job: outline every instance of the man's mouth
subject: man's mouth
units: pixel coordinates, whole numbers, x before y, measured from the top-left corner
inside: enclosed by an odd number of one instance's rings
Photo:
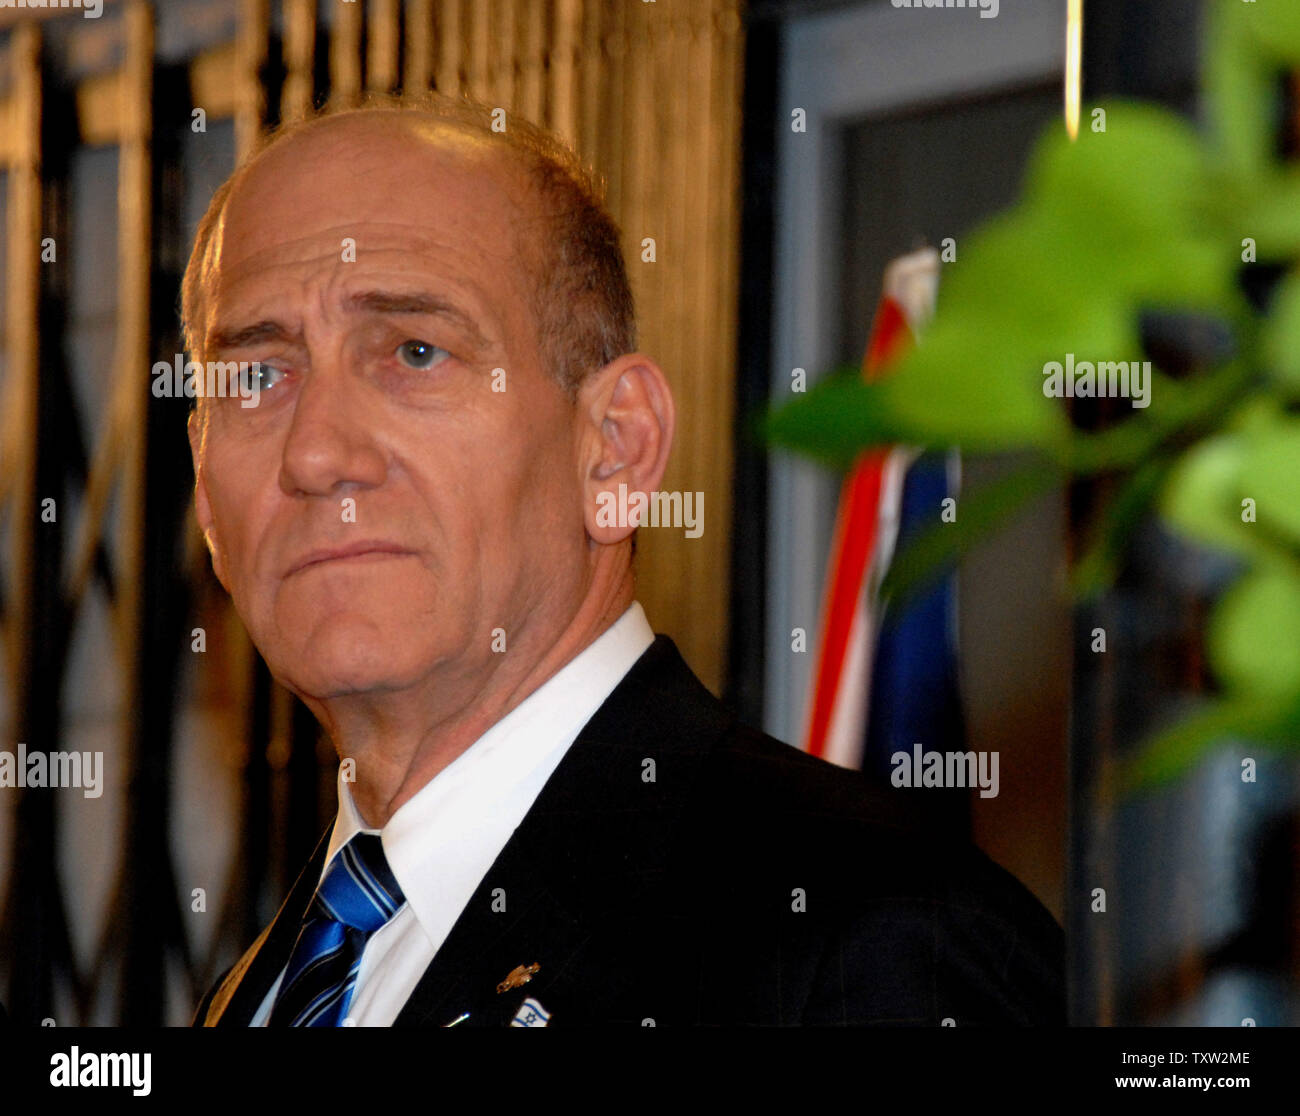
[[[413,555],[413,551],[397,544],[379,540],[365,540],[343,546],[314,550],[296,560],[284,574],[285,578],[312,567],[341,561],[380,560]]]

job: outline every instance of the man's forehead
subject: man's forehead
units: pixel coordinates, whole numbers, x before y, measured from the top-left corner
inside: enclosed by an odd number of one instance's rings
[[[448,273],[448,277],[467,277],[465,264],[488,258],[508,265],[514,257],[511,243],[482,245],[471,255],[466,255],[464,246],[440,235],[438,229],[398,222],[351,221],[343,224],[325,226],[268,242],[248,238],[236,244],[236,251],[221,251],[215,256],[214,289],[229,288],[264,276],[271,281],[279,279],[304,279],[328,271],[344,278],[349,273],[363,274],[372,272],[425,274],[431,269]],[[357,254],[350,251],[352,245],[364,246],[364,253]]]
[[[311,251],[310,242],[337,240],[339,253],[346,250],[345,238],[351,236],[358,250],[415,235],[453,250],[458,245],[509,254],[528,203],[516,168],[485,140],[459,131],[376,116],[341,118],[291,136],[256,159],[237,179],[222,214],[217,263],[224,269],[268,251]],[[376,237],[374,245],[362,243],[362,233]]]

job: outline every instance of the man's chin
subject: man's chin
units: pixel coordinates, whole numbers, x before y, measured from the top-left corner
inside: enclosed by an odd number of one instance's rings
[[[323,701],[366,694],[379,695],[401,691],[413,685],[419,672],[413,671],[408,675],[389,667],[372,668],[362,664],[343,662],[322,662],[315,659],[310,662],[299,662],[280,670],[272,668],[273,675],[290,690],[305,700]]]
[[[273,674],[292,690],[304,696],[324,699],[352,694],[401,690],[415,683],[427,670],[427,636],[392,629],[383,630],[371,620],[355,623],[332,622],[319,627],[295,649],[281,649],[268,663]]]

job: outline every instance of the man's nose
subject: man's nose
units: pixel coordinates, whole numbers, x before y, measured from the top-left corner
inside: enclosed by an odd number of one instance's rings
[[[299,389],[283,454],[280,481],[281,488],[288,495],[328,496],[347,489],[376,487],[382,484],[386,475],[386,460],[381,446],[374,437],[363,407],[343,368],[321,368],[307,372]]]

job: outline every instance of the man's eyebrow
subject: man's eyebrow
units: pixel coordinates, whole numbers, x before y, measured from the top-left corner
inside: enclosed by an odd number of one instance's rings
[[[406,293],[372,290],[351,294],[345,301],[345,308],[361,312],[439,316],[447,318],[469,333],[474,341],[481,346],[487,344],[473,317],[454,303],[444,298],[421,292]]]
[[[372,290],[349,295],[344,302],[345,308],[354,312],[440,316],[448,319],[466,331],[480,348],[487,344],[473,317],[454,303],[444,298],[421,292],[407,293]],[[207,347],[213,351],[238,349],[271,341],[301,343],[301,334],[276,321],[265,319],[243,326],[229,328],[216,326],[207,338]]]
[[[264,319],[245,326],[230,328],[217,326],[210,332],[206,342],[206,347],[213,351],[241,348],[270,341],[279,341],[295,343],[301,340],[300,335],[275,320]]]

